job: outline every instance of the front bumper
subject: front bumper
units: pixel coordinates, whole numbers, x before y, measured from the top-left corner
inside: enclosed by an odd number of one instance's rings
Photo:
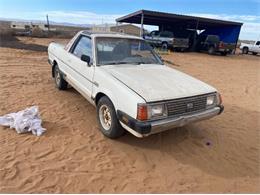
[[[224,109],[224,105],[220,105],[210,109],[200,112],[184,115],[176,117],[172,117],[164,119],[153,121],[147,121],[145,122],[139,121],[129,116],[121,111],[117,112],[119,120],[122,126],[127,130],[133,134],[138,137],[144,137],[153,134],[157,133],[174,128],[183,126],[190,123],[199,121],[211,118],[222,113]]]
[[[50,59],[48,59],[48,63],[51,65],[53,65]]]

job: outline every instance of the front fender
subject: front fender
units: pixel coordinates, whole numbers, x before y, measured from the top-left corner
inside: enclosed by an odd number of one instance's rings
[[[115,110],[120,110],[126,113],[131,116],[131,117],[136,118],[137,112],[137,104],[140,103],[145,103],[145,100],[135,92],[129,88],[124,84],[120,81],[115,78],[109,73],[101,67],[96,67],[94,78],[94,82],[98,84],[97,85],[93,85],[92,96],[92,98],[96,98],[96,97],[98,93],[102,93],[106,95],[112,102],[115,108]]]

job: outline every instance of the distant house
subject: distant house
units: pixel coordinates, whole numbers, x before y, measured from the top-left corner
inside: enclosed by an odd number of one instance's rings
[[[115,24],[104,24],[100,25],[95,25],[91,27],[91,31],[98,32],[111,32],[110,29],[110,27],[114,25]]]
[[[10,25],[12,29],[20,31],[29,31],[35,28],[38,28],[42,30],[43,31],[48,31],[48,26],[49,25],[42,23],[38,23],[26,22],[14,21],[16,22],[11,22],[11,25]],[[55,31],[56,29],[54,28],[50,28],[49,30],[51,31]]]
[[[111,24],[104,24],[102,25],[97,25],[92,27],[91,30],[97,32],[117,32],[131,35],[140,36],[140,32],[141,28],[137,26],[130,24],[117,24],[119,25]],[[143,31],[147,32],[146,30]]]

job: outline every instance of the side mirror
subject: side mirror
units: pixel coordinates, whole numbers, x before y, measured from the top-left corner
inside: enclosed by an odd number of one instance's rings
[[[88,66],[90,66],[90,57],[86,55],[83,54],[81,57],[81,60],[85,62],[87,62]]]

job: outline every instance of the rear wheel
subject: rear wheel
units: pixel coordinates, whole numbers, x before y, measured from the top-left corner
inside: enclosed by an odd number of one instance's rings
[[[55,83],[57,88],[61,90],[63,90],[67,89],[67,87],[68,83],[64,80],[63,76],[60,71],[57,64],[56,66],[55,64],[54,73]]]
[[[163,50],[167,50],[168,48],[168,46],[167,42],[163,42],[162,44],[162,48]]]
[[[246,47],[245,46],[242,50],[243,55],[244,54],[248,54],[248,48]]]
[[[174,51],[179,52],[181,51],[180,48],[174,48]]]
[[[226,56],[227,54],[227,52],[221,52],[222,57],[223,56]]]
[[[123,135],[125,131],[121,126],[117,118],[116,112],[114,108],[113,104],[109,99],[108,97],[104,96],[98,101],[97,108],[97,120],[98,120],[101,132],[106,136],[113,139],[117,138]]]
[[[257,55],[257,52],[253,52],[253,55]]]
[[[215,52],[215,48],[212,46],[210,46],[208,50],[208,54],[213,55]]]

